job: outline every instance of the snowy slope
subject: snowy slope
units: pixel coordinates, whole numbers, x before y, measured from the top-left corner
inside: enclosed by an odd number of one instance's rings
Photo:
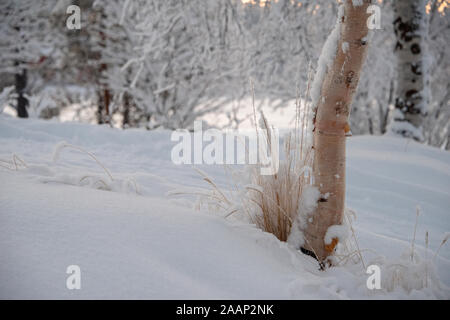
[[[189,186],[205,187],[200,177],[190,166],[175,166],[170,159],[171,143],[168,131],[121,130],[83,124],[17,119],[2,115],[0,121],[0,164],[7,166],[14,153],[25,161],[29,168],[20,167],[18,171],[0,168],[0,298],[145,298],[160,299],[181,298],[310,299],[314,298],[343,299],[450,298],[450,248],[445,244],[433,264],[431,260],[445,232],[450,231],[450,156],[447,152],[399,139],[387,137],[353,137],[349,139],[348,150],[347,205],[358,214],[354,224],[366,264],[377,262],[386,276],[404,253],[409,253],[414,229],[417,204],[421,207],[416,237],[416,250],[426,264],[429,281],[427,287],[419,290],[405,290],[401,284],[408,283],[416,271],[423,275],[421,267],[414,266],[398,274],[394,288],[370,291],[366,286],[367,275],[360,264],[333,268],[324,272],[318,271],[315,261],[253,226],[234,219],[225,219],[211,212],[200,212],[192,209],[192,197],[173,198],[166,195],[168,191]],[[69,149],[60,150],[59,159],[53,162],[53,150],[61,140],[79,146],[93,153],[110,171],[115,181],[110,184],[104,170],[85,154]],[[82,290],[67,290],[66,285],[66,268],[70,265],[80,265]],[[221,186],[226,186],[229,180],[221,166],[200,166]],[[100,179],[108,184],[112,191],[98,190]],[[430,237],[429,250],[425,252],[425,231]]]

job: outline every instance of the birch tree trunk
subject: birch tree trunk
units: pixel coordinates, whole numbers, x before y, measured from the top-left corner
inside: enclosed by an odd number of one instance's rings
[[[315,183],[321,194],[317,207],[304,231],[305,242],[302,251],[316,257],[321,264],[333,252],[337,242],[336,238],[329,244],[325,243],[324,238],[330,226],[342,224],[345,199],[345,153],[346,135],[349,130],[348,120],[353,96],[356,90],[368,45],[368,32],[367,21],[369,17],[367,10],[371,0],[358,1],[346,0],[340,8],[337,24],[335,29],[325,44],[319,64],[327,63],[326,71],[321,74],[319,66],[313,85],[319,88],[317,97],[312,96],[314,115],[314,161],[313,168]],[[332,54],[329,58],[322,61],[322,56]]]
[[[397,61],[397,85],[395,97],[395,109],[393,119],[391,126],[391,131],[400,135],[420,141],[424,140],[421,128],[424,116],[426,115],[426,109],[429,99],[429,87],[428,70],[426,58],[426,40],[428,32],[428,19],[425,9],[427,0],[397,0],[393,2],[394,16],[394,28],[396,39],[394,51]]]

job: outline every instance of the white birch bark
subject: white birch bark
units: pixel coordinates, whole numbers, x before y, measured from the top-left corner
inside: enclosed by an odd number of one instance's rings
[[[396,65],[397,79],[397,84],[395,96],[395,108],[392,123],[390,127],[391,131],[397,134],[423,142],[422,123],[426,114],[427,106],[429,102],[429,86],[427,48],[426,41],[428,33],[428,18],[425,10],[426,0],[397,0],[393,1],[394,17],[394,29],[396,40],[394,51],[397,61]]]
[[[345,200],[345,154],[346,134],[349,130],[348,119],[353,96],[356,90],[368,45],[367,8],[371,0],[359,1],[346,0],[341,8],[336,27],[325,44],[319,64],[318,70],[313,85],[312,99],[315,112],[314,125],[314,161],[313,168],[315,183],[321,194],[317,208],[304,231],[305,243],[302,251],[314,255],[322,263],[334,250],[338,239],[333,239],[332,243],[326,244],[324,238],[329,226],[342,224]]]

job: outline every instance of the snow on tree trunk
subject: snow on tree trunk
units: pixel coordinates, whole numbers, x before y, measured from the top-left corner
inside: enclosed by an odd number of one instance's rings
[[[344,4],[340,6],[338,18],[335,28],[328,38],[325,44],[319,59],[317,72],[312,86],[311,97],[315,113],[314,120],[314,163],[313,168],[315,183],[321,194],[316,210],[313,212],[304,232],[305,241],[302,252],[315,256],[322,263],[334,250],[337,241],[334,237],[331,243],[325,243],[325,236],[329,227],[341,224],[343,216],[345,199],[345,150],[346,136],[349,130],[348,121],[352,99],[357,87],[360,74],[366,54],[368,41],[368,33],[367,20],[369,16],[366,11],[371,1],[346,0]]]
[[[396,40],[394,51],[397,61],[397,84],[393,122],[390,127],[391,132],[423,142],[422,124],[426,111],[429,100],[429,90],[428,67],[426,41],[428,30],[428,18],[425,11],[426,0],[398,0],[393,2],[394,14],[394,29]]]

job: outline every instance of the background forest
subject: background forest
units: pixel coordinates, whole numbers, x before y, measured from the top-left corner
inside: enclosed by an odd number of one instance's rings
[[[292,108],[299,93],[304,91],[310,75],[314,74],[321,49],[335,22],[339,1],[321,0],[238,1],[234,0],[166,0],[162,1],[130,0],[23,0],[19,1],[1,1],[0,73],[1,107],[0,111],[24,117],[53,118],[103,124],[124,128],[140,127],[151,129],[161,127],[170,129],[191,127],[194,120],[221,114],[227,121],[210,125],[236,128],[252,114],[241,113],[252,94],[252,82],[259,108]],[[395,27],[395,12],[391,1],[377,0],[376,4],[380,7],[380,28],[372,32],[371,44],[352,109],[350,123],[353,134],[380,135],[390,131],[398,83],[396,73],[398,62],[394,54],[398,42]],[[450,149],[450,132],[449,83],[450,63],[448,45],[450,41],[448,0],[425,1],[427,15],[424,20],[426,51],[423,59],[427,86],[426,105],[420,127],[423,143]],[[70,15],[66,10],[73,3],[81,8],[81,29],[67,29],[66,22]]]

